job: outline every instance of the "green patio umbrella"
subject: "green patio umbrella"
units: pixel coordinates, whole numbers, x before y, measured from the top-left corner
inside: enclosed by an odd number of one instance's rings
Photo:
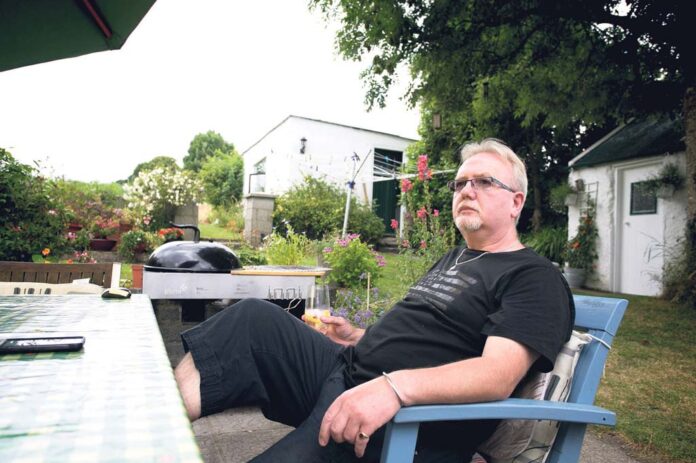
[[[0,72],[29,65],[87,54],[100,51],[120,49],[128,37],[155,2],[155,0],[0,0]]]

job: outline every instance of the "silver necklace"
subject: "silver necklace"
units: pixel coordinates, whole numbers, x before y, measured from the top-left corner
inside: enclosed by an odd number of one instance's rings
[[[456,259],[454,264],[450,267],[449,271],[454,271],[458,265],[472,262],[481,258],[486,255],[490,253],[490,251],[485,251],[479,255],[475,257],[459,263],[460,258],[462,257],[468,248],[466,248],[461,251],[459,255]],[[514,246],[497,252],[505,252],[512,251],[517,245]]]

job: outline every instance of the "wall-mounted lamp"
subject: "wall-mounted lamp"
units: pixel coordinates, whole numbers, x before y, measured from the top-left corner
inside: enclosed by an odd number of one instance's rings
[[[440,113],[433,113],[432,116],[432,125],[433,129],[440,129],[442,125],[442,118]]]
[[[306,149],[306,147],[307,139],[303,136],[300,140],[300,153],[303,154],[305,153]]]

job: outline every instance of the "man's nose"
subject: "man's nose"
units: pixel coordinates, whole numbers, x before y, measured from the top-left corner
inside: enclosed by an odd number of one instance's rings
[[[469,181],[468,181],[461,190],[457,193],[455,193],[465,197],[474,197],[476,194],[476,190],[474,189],[473,182]]]

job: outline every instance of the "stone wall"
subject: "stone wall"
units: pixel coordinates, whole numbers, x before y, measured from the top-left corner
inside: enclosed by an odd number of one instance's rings
[[[272,218],[275,196],[261,193],[252,193],[244,196],[244,239],[251,245],[256,247],[261,245],[264,238],[272,233]]]

